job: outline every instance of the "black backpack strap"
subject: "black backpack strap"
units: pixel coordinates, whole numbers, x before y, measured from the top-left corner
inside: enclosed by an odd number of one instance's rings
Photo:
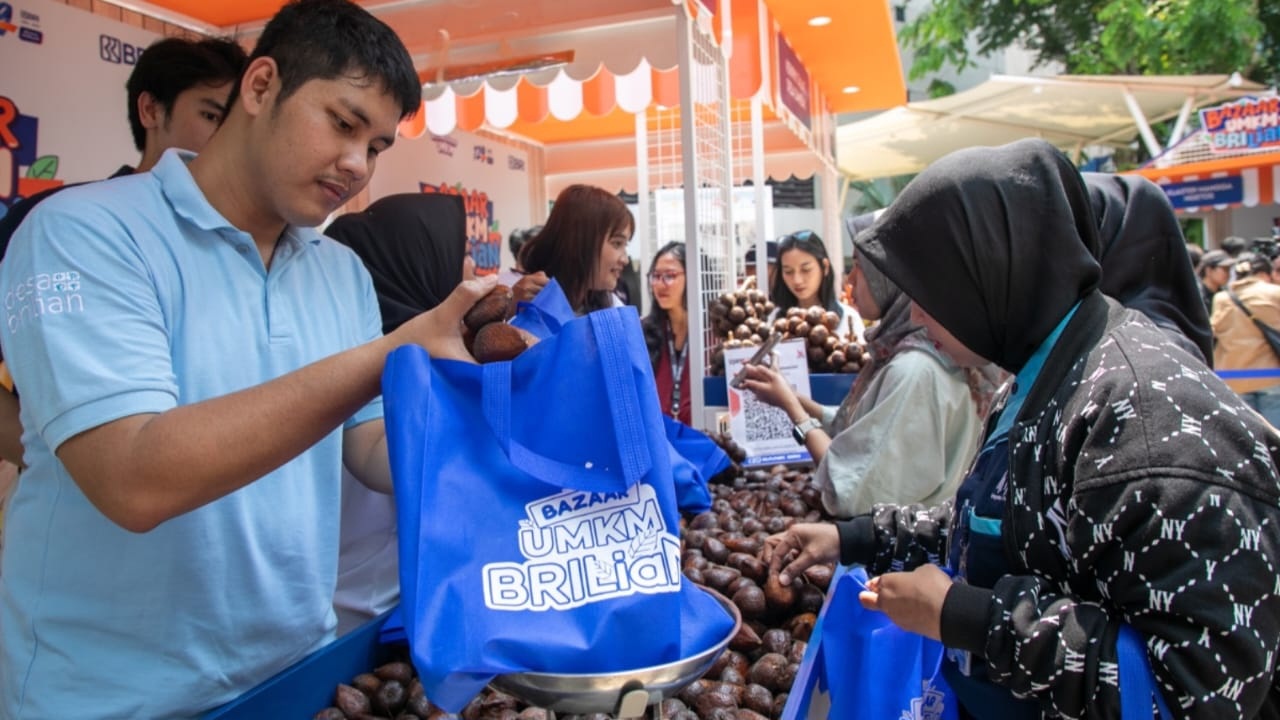
[[[1232,290],[1226,289],[1225,291],[1233,302],[1238,306],[1255,325],[1261,333],[1263,337],[1272,348],[1279,359],[1280,357],[1280,331],[1258,319]]]
[[[1225,290],[1229,297],[1246,315],[1248,317],[1255,322],[1258,322],[1255,317],[1234,291],[1230,289]]]

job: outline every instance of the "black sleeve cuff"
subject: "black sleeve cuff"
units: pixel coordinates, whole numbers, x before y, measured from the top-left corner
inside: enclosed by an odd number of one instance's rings
[[[993,592],[989,589],[976,587],[958,582],[952,585],[945,596],[941,614],[941,641],[945,646],[968,651],[980,656],[985,656],[990,606],[993,600]]]
[[[840,550],[840,564],[845,565],[855,564],[871,565],[874,559],[874,526],[871,514],[858,516],[846,521],[835,522],[839,534]]]

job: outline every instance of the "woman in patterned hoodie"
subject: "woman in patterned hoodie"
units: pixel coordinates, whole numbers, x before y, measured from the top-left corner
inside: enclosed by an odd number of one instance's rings
[[[992,361],[1017,376],[1011,391],[989,418],[985,444],[954,501],[937,508],[880,506],[871,513],[835,525],[805,524],[770,539],[765,554],[784,583],[815,561],[863,562],[874,577],[861,600],[909,630],[941,640],[949,649],[943,672],[970,718],[1120,717],[1116,641],[1121,625],[1130,624],[1144,639],[1161,698],[1175,718],[1280,717],[1280,693],[1274,672],[1280,638],[1280,489],[1277,478],[1280,438],[1207,368],[1148,319],[1100,293],[1094,220],[1081,176],[1062,154],[1040,140],[954,152],[921,174],[858,244],[858,251],[913,298],[915,315],[938,346],[963,366]],[[945,562],[956,581],[936,566]]]

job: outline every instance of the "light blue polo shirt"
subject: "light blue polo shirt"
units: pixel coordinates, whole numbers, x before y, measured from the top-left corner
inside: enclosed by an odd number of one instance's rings
[[[312,229],[289,228],[267,272],[250,236],[235,229],[205,200],[185,166],[191,156],[169,151],[152,172],[70,189],[43,202],[17,231],[0,271],[4,316],[0,340],[21,396],[27,469],[6,512],[0,596],[0,715],[7,718],[159,718],[194,715],[234,698],[333,638],[342,434],[338,428],[293,461],[239,491],[138,535],[120,528],[94,509],[52,452],[69,437],[122,417],[165,410],[246,389],[379,336],[382,321],[370,279],[356,254]],[[380,399],[363,408],[346,427],[382,416]]]

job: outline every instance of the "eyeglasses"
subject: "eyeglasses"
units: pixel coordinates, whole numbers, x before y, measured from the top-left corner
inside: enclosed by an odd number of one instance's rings
[[[684,277],[684,273],[676,272],[663,272],[661,273],[651,273],[647,276],[651,284],[661,284],[666,286],[670,286],[678,279]]]
[[[820,244],[821,240],[812,230],[801,230],[781,237],[777,240],[779,251],[787,249],[791,249],[802,243],[808,244],[812,241]]]

